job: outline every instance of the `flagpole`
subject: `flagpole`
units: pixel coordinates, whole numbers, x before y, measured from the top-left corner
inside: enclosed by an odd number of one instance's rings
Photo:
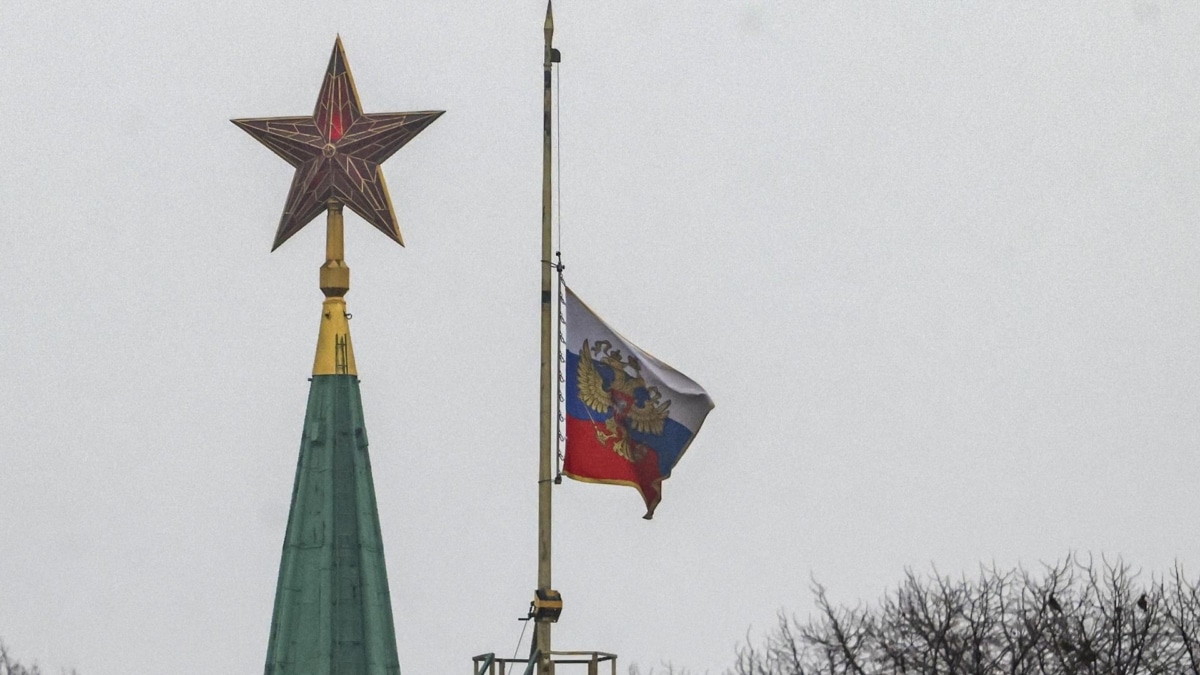
[[[551,87],[553,55],[552,40],[554,28],[551,3],[548,1],[544,30],[545,39],[544,60],[543,170],[542,191],[541,315],[540,438],[538,529],[538,590],[544,592],[551,591],[551,549],[553,458],[552,436],[553,426],[552,390],[554,379],[552,355],[552,263],[551,184],[552,179],[551,120]],[[538,675],[551,675],[551,621],[547,618],[538,617],[534,626],[535,649],[539,655]]]

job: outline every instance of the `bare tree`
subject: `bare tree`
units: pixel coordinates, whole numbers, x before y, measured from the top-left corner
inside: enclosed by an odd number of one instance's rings
[[[24,665],[11,656],[6,645],[0,640],[0,675],[43,675],[42,669],[35,663],[28,666]],[[63,675],[78,675],[74,668],[69,671],[63,669]]]
[[[804,622],[781,613],[778,625],[757,644],[749,638],[739,649],[730,675],[1103,675],[1200,674],[1200,581],[1188,579],[1178,565],[1164,577],[1151,577],[1144,585],[1125,562],[1073,557],[1037,570],[983,568],[975,579],[906,573],[901,583],[874,606],[839,607],[829,602],[825,588],[814,582],[816,616]]]
[[[28,667],[20,663],[8,653],[8,649],[4,643],[0,641],[0,675],[42,675],[42,672],[36,663]]]

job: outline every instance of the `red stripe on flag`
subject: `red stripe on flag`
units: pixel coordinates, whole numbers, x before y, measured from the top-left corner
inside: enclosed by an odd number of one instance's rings
[[[647,519],[651,516],[661,497],[660,489],[662,478],[657,454],[651,448],[635,463],[617,453],[597,437],[597,429],[606,431],[603,424],[577,418],[567,415],[567,438],[563,469],[570,477],[584,481],[627,485],[640,490],[647,507]]]

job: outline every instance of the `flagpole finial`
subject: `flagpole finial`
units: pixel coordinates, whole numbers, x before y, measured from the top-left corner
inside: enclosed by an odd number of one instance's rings
[[[544,28],[546,39],[546,43],[548,46],[551,42],[554,31],[554,24],[552,8],[552,0],[548,0],[546,16]]]

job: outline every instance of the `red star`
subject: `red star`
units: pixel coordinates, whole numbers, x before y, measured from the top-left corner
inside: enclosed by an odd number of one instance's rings
[[[339,36],[334,47],[314,113],[311,117],[285,117],[231,120],[283,158],[296,169],[272,249],[276,248],[325,210],[330,199],[341,202],[393,240],[404,245],[380,166],[383,162],[441,115],[445,111],[428,111],[401,113],[363,113]]]

